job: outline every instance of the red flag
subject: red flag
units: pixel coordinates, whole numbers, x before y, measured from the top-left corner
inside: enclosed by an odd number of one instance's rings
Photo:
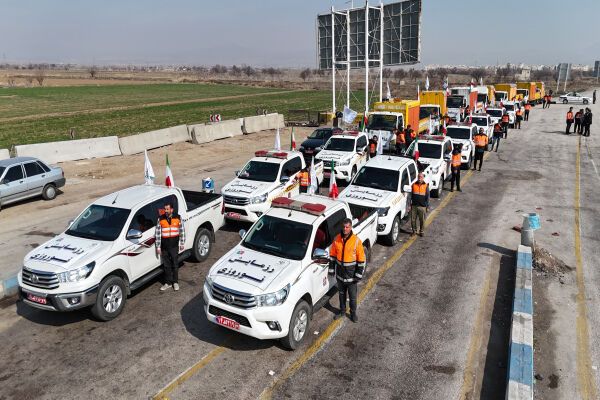
[[[338,197],[339,193],[335,178],[335,169],[334,171],[335,164],[336,163],[332,162],[329,191],[329,197],[335,199]]]
[[[166,176],[165,185],[168,187],[173,187],[174,185],[174,181],[173,177],[172,172],[168,158],[168,154],[166,157]]]
[[[75,138],[74,135],[74,130],[75,129],[71,128],[69,133],[70,135],[71,140],[73,140]]]

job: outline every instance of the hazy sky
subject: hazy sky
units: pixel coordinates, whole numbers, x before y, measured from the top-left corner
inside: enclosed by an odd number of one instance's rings
[[[92,64],[122,63],[199,64],[247,64],[259,66],[316,67],[315,19],[317,14],[327,12],[332,4],[338,9],[347,8],[351,2],[342,0],[210,0],[96,0],[0,0],[0,55],[3,62],[62,62]],[[462,64],[477,65],[503,63],[555,64],[559,62],[591,64],[600,57],[600,0],[423,0],[421,53],[423,64]]]

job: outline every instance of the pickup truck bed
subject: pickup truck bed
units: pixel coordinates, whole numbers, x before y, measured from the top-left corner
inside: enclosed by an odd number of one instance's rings
[[[221,194],[202,192],[186,190],[182,190],[182,191],[186,204],[187,211],[191,211],[196,209],[203,205],[223,196]]]

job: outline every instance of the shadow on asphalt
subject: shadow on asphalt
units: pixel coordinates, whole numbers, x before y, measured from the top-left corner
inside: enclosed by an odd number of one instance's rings
[[[26,199],[25,199],[11,203],[6,205],[2,205],[2,210],[10,209],[12,207],[39,201],[43,203],[46,202],[42,197],[41,195],[33,197]],[[57,188],[56,191],[56,198],[48,201],[50,204],[57,199],[60,195],[64,194],[65,193],[61,190]],[[68,221],[65,221],[65,228],[66,226]],[[50,208],[52,207],[47,207]]]
[[[72,312],[60,312],[48,311],[34,308],[26,304],[19,299],[16,303],[16,313],[20,316],[34,323],[39,324],[58,327],[83,321],[89,319],[94,319],[89,309],[89,308],[71,311]]]
[[[483,374],[480,399],[504,399],[507,379],[507,372],[512,314],[512,300],[514,291],[515,277],[516,251],[492,244],[479,242],[477,246],[492,250],[500,255],[499,270],[491,319],[491,325]]]

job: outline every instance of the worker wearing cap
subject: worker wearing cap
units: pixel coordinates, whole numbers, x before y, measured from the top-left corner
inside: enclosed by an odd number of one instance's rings
[[[481,167],[483,162],[483,157],[486,147],[488,143],[488,137],[484,133],[482,128],[480,128],[478,134],[474,137],[475,147],[475,155],[473,167],[474,171],[477,167],[477,161],[479,161],[479,171],[481,171]]]
[[[336,276],[339,295],[340,308],[338,313],[334,315],[334,319],[340,318],[346,315],[346,297],[348,293],[350,307],[351,321],[358,322],[356,311],[357,305],[357,284],[364,276],[366,265],[366,258],[362,242],[352,231],[352,221],[348,218],[343,220],[342,230],[337,236],[331,246],[330,251],[329,276]]]

